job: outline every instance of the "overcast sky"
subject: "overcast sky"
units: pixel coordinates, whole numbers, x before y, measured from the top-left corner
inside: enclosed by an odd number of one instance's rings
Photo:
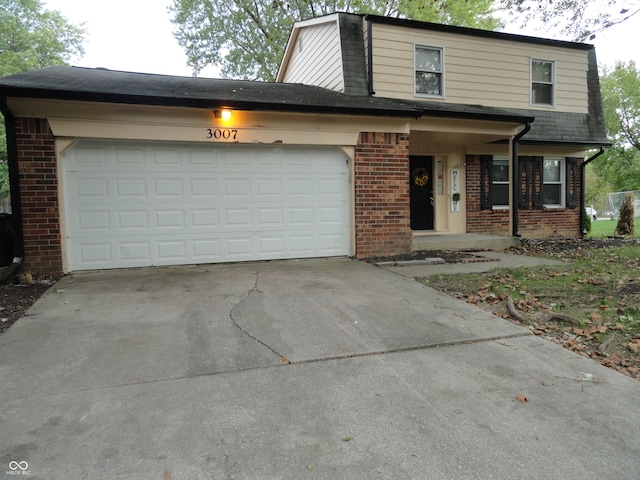
[[[192,72],[186,64],[186,57],[172,34],[172,27],[167,9],[172,0],[110,0],[102,2],[87,0],[42,0],[47,9],[58,10],[71,22],[75,24],[84,23],[87,31],[84,58],[72,60],[73,65],[93,68],[102,67],[114,70],[190,76]],[[634,18],[599,35],[594,42],[599,63],[611,66],[618,60],[634,60],[640,66],[640,14]],[[545,36],[545,32],[526,31],[513,27],[504,30],[509,33],[519,33],[537,36]],[[203,70],[199,76],[206,77],[219,77],[217,69],[210,67]]]

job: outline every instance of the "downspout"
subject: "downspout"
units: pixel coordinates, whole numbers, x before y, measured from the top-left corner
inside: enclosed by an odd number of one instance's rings
[[[10,188],[12,216],[11,214],[13,231],[14,263],[21,263],[24,255],[24,242],[23,237],[21,199],[19,184],[19,177],[17,147],[15,119],[8,107],[6,97],[0,97],[0,112],[4,117],[5,121],[7,148],[7,157]]]
[[[518,210],[520,197],[521,181],[519,171],[518,149],[519,145],[519,140],[530,131],[531,127],[530,122],[527,122],[523,130],[514,137],[512,143],[512,164],[513,168],[512,179],[513,183],[512,192],[512,236],[517,237],[522,236],[519,232]]]
[[[580,228],[583,235],[586,233],[583,228],[584,224],[585,216],[585,190],[586,180],[585,182],[586,165],[592,161],[596,159],[603,154],[605,150],[604,147],[600,147],[599,151],[591,157],[584,161],[581,165],[581,179],[580,183],[581,187],[581,199],[580,203],[581,207],[580,212]]]
[[[373,55],[372,48],[373,50],[372,27],[372,22],[368,15],[366,15],[365,18],[367,22],[367,76],[369,95],[374,95],[375,93],[373,86],[373,69],[372,65],[373,59]]]

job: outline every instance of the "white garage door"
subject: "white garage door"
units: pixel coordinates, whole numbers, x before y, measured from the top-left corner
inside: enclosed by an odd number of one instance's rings
[[[109,268],[348,255],[349,251],[349,170],[346,157],[340,149],[331,147],[302,147],[231,145],[190,145],[186,144],[82,141],[65,153],[62,159],[68,267],[70,271]]]

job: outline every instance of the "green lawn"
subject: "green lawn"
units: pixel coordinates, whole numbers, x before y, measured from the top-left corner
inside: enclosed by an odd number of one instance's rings
[[[613,236],[613,233],[617,225],[617,218],[613,220],[604,218],[595,221],[591,223],[591,232],[586,236],[593,238],[600,238],[609,236]],[[635,225],[635,235],[636,237],[640,236],[640,217],[635,217],[634,221]]]

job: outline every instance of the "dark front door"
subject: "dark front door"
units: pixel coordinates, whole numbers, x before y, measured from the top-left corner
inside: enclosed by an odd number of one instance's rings
[[[410,194],[411,230],[433,230],[434,226],[434,203],[433,180],[433,157],[427,156],[412,156],[410,159]]]

